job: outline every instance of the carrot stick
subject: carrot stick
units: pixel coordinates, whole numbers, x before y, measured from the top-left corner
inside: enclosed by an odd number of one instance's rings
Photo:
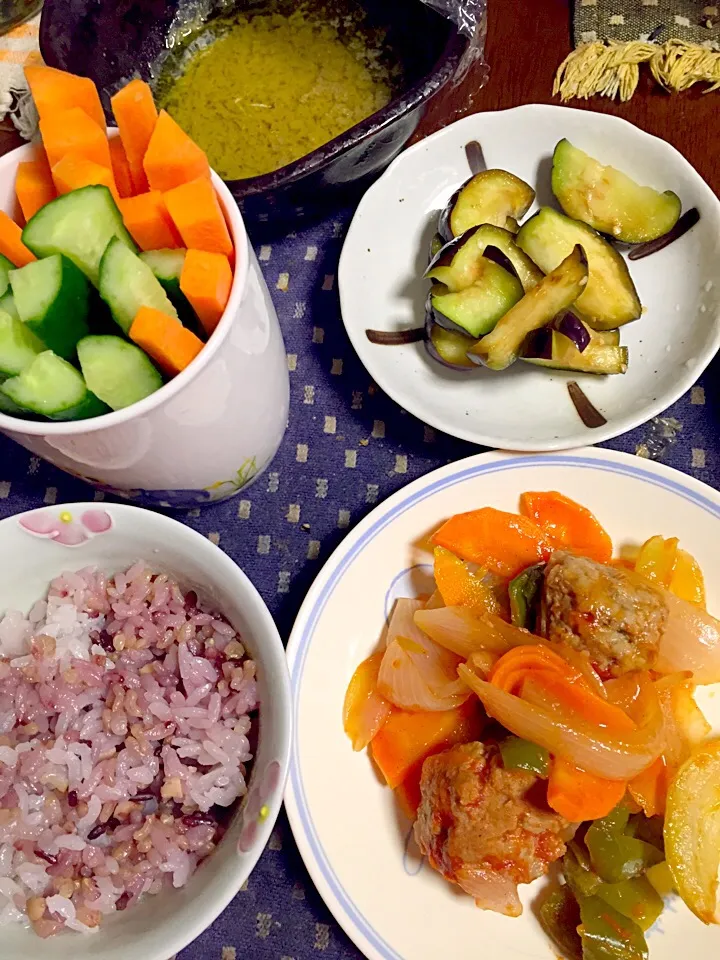
[[[601,818],[610,813],[624,797],[627,787],[626,782],[608,780],[583,771],[571,762],[559,757],[553,757],[548,783],[547,800],[549,806],[559,814],[574,823]]]
[[[143,161],[143,166],[150,188],[164,192],[201,177],[209,177],[210,169],[206,155],[170,116],[166,111],[161,110],[151,136]]]
[[[390,787],[394,789],[404,781],[410,772],[424,761],[429,756],[451,745],[476,740],[480,734],[483,723],[482,713],[475,699],[451,710],[435,712],[420,712],[394,711],[373,739],[370,745],[372,756]]]
[[[22,229],[5,213],[0,210],[0,253],[9,259],[15,266],[21,267],[37,259],[22,241]]]
[[[150,307],[142,307],[134,319],[129,332],[130,339],[143,349],[166,374],[172,377],[186,368],[202,349],[202,341],[175,319],[162,312]]]
[[[109,145],[105,129],[101,127],[80,108],[72,108],[52,114],[40,120],[40,130],[50,166],[54,167],[67,154],[83,157],[111,170],[111,163]]]
[[[119,198],[111,169],[81,156],[67,154],[52,167],[52,175],[58,194],[62,195],[83,187],[93,185],[104,185],[109,188],[116,202]]]
[[[26,222],[30,220],[39,209],[56,197],[56,191],[48,161],[43,151],[42,156],[37,159],[20,163],[17,168],[15,188],[18,201]]]
[[[152,191],[119,201],[119,206],[126,227],[140,248],[145,251],[180,247],[183,243],[167,210],[163,196],[159,191]]]
[[[227,257],[217,253],[209,253],[204,251],[189,249],[185,258],[180,279],[180,288],[187,298],[196,313],[208,335],[214,331],[226,308],[232,286],[233,276]]]
[[[552,550],[552,546],[548,538],[538,526],[527,518],[488,507],[453,516],[436,531],[432,538],[434,543],[444,547],[466,560],[475,562],[502,576],[513,577],[527,567],[548,558]]]
[[[408,819],[412,821],[416,819],[422,796],[420,783],[422,772],[422,764],[418,764],[406,777],[400,785],[394,789],[395,795],[401,809]]]
[[[233,251],[233,245],[223,213],[211,182],[207,177],[202,176],[165,193],[164,197],[169,211],[186,247],[229,256]]]
[[[41,120],[60,112],[74,108],[80,108],[99,126],[105,131],[106,119],[96,87],[91,79],[74,75],[45,65],[28,65],[23,69]]]
[[[143,162],[158,118],[158,114],[149,85],[140,79],[134,79],[111,98],[112,110],[120,132],[120,136],[128,161],[133,188],[132,193],[145,193],[151,188],[143,166]]]
[[[662,755],[652,765],[629,782],[628,787],[630,793],[633,798],[642,808],[647,817],[665,814],[667,793],[675,772],[669,768],[666,758]]]
[[[109,146],[113,176],[117,187],[118,194],[120,198],[127,198],[133,195],[134,191],[131,176],[129,164],[122,141],[118,136],[109,138]]]
[[[527,492],[522,494],[520,500],[520,512],[533,521],[558,545],[575,551],[603,563],[609,562],[612,556],[612,542],[608,534],[589,510],[558,492]]]
[[[489,681],[506,692],[518,695],[524,681],[530,672],[535,677],[538,672],[547,672],[556,674],[571,683],[586,684],[583,675],[559,655],[546,646],[539,644],[529,644],[511,649],[498,660],[489,676]]]

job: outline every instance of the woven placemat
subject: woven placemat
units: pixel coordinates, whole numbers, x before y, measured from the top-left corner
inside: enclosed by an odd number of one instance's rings
[[[699,83],[705,84],[707,92],[720,89],[720,5],[694,0],[575,0],[573,16],[573,37],[575,48],[558,70],[553,91],[563,99],[584,98],[599,94],[627,100],[635,93],[643,65],[659,84],[669,91],[679,92]]]

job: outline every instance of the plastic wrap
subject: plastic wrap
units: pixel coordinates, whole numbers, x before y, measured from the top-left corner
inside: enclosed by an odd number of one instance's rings
[[[455,78],[455,83],[460,82],[473,64],[480,62],[484,63],[484,50],[486,31],[487,0],[420,0],[427,6],[434,10],[442,16],[456,24],[460,33],[469,38],[470,42],[461,62]]]

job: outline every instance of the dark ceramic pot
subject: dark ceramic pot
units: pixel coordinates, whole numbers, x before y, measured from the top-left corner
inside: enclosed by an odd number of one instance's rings
[[[297,161],[263,176],[227,182],[231,191],[250,220],[282,220],[338,203],[341,196],[362,188],[390,163],[412,136],[430,99],[454,78],[469,41],[457,32],[456,27],[417,0],[362,0],[372,24],[387,27],[390,45],[402,62],[406,86],[392,102],[366,120]],[[184,5],[197,0],[45,0],[41,23],[40,49],[47,64],[92,78],[100,89],[105,110],[110,119],[109,99],[122,83],[137,74],[150,81],[152,66],[165,49],[172,22]],[[215,6],[227,14],[227,3],[222,0],[207,0],[210,17]]]

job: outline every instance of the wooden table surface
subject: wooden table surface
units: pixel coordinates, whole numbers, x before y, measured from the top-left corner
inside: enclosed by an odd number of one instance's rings
[[[507,108],[528,103],[560,103],[551,96],[555,71],[571,49],[570,1],[566,0],[488,0],[489,8],[485,57],[489,67],[488,83],[479,90],[482,67],[474,67],[460,86],[439,96],[432,105],[418,134],[427,134],[468,113]],[[661,137],[680,150],[716,192],[720,196],[720,162],[718,148],[720,129],[720,91],[705,96],[698,87],[682,94],[666,94],[646,75],[642,79],[633,99],[624,104],[597,96],[588,101],[569,101],[569,106],[610,113],[628,120],[650,133]]]

